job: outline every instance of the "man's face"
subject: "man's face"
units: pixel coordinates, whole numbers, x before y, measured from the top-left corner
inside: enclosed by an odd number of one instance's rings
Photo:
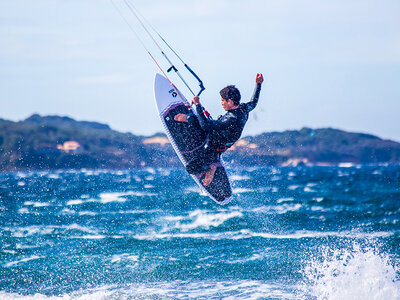
[[[223,107],[225,111],[231,110],[234,106],[233,103],[234,102],[230,99],[227,100],[221,97],[221,101],[222,107]]]

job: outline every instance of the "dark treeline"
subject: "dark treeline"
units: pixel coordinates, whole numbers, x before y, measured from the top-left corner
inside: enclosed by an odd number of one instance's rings
[[[148,166],[157,167],[170,167],[179,166],[180,162],[164,134],[158,134],[148,137],[114,131],[107,125],[95,122],[77,121],[67,117],[34,115],[23,121],[15,122],[0,119],[0,171],[54,169],[79,169],[83,168],[94,169],[122,169]],[[304,128],[298,131],[271,132],[243,138],[230,150],[224,156],[224,160],[233,162],[238,165],[252,166],[257,165],[330,165],[344,162],[359,163],[400,163],[400,143],[388,140],[384,140],[372,135],[357,133],[352,133],[330,128],[316,129]]]

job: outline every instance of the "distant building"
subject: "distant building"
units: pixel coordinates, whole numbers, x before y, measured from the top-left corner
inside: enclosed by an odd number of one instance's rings
[[[157,136],[157,137],[148,138],[143,140],[142,143],[145,144],[161,144],[159,145],[164,146],[166,144],[170,143],[168,139],[165,137],[161,137]]]
[[[62,144],[63,145],[59,144],[57,145],[57,149],[58,149],[63,152],[69,153],[70,152],[80,152],[82,149],[81,145],[78,142],[74,141],[67,141]]]

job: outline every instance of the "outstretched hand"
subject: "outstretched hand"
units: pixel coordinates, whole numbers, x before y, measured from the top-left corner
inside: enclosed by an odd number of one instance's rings
[[[262,84],[264,80],[263,77],[263,75],[261,73],[257,73],[256,79],[256,83],[258,83]]]

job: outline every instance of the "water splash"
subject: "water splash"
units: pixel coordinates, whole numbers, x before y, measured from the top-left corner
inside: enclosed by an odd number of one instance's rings
[[[306,282],[305,286],[306,293],[318,299],[360,299],[364,300],[369,299],[400,299],[400,281],[398,277],[399,271],[399,266],[395,264],[389,255],[380,253],[376,246],[372,246],[364,247],[358,244],[354,244],[349,248],[335,249],[323,248],[320,256],[307,263],[303,272]]]

